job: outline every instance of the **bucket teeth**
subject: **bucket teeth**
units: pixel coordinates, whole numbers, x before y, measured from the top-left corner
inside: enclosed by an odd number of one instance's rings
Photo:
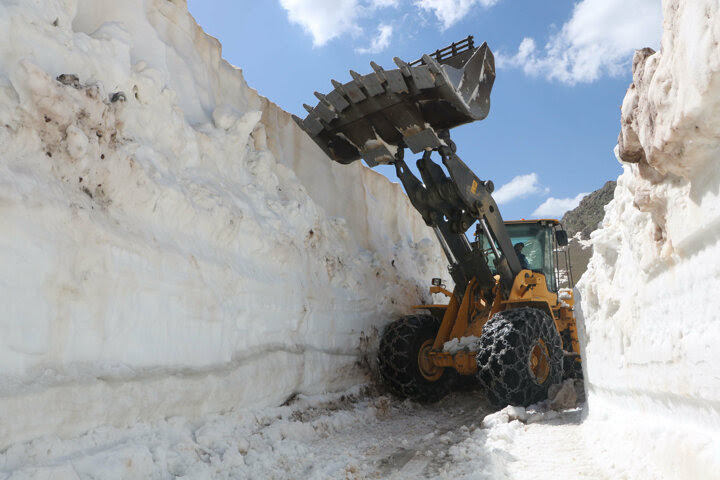
[[[347,95],[351,102],[355,103],[359,103],[367,98],[360,88],[362,84],[362,77],[351,69],[350,73],[353,78],[355,80],[344,85],[345,90]]]
[[[321,102],[327,105],[325,106],[329,106],[331,105],[330,103],[324,95],[316,91],[315,90],[314,95],[320,102]]]
[[[437,61],[430,56],[426,54],[422,56],[422,58],[424,62],[429,68],[432,73],[437,74],[441,72],[441,68]]]
[[[346,99],[348,95],[346,91],[341,83],[331,78],[331,82],[334,88],[326,97],[336,112],[341,112],[348,108],[350,104]]]
[[[350,70],[350,74],[353,78],[354,82],[359,86],[363,87],[368,96],[376,96],[382,93],[384,93],[384,89],[382,87],[381,82],[377,77],[373,75],[369,75],[363,76],[352,70]]]
[[[398,57],[394,57],[393,60],[400,70],[405,77],[409,77],[412,75],[411,70],[409,65]]]
[[[308,117],[304,120],[296,116],[297,115],[292,115],[292,118],[299,127],[304,130],[313,135],[316,135],[321,132],[324,128],[322,124],[315,119],[312,115],[308,115]]]
[[[340,90],[335,89],[327,95],[327,99],[331,104],[333,108],[336,112],[341,112],[345,110],[350,104]]]
[[[387,82],[384,69],[376,63],[372,61],[370,63],[371,67],[380,81],[381,82]]]
[[[383,88],[382,83],[375,74],[370,74],[362,77],[362,83],[366,91],[369,96],[376,96],[384,93],[385,89]]]
[[[313,114],[310,114],[302,121],[301,128],[314,137],[321,133],[324,129],[324,127],[317,119]]]
[[[307,104],[303,104],[303,108],[310,114],[314,114],[313,113],[314,108]]]
[[[407,85],[400,70],[390,70],[385,72],[386,78],[388,85],[389,90],[395,93],[410,93]]]
[[[328,124],[337,118],[338,116],[334,110],[332,110],[332,107],[322,102],[319,102],[314,111],[324,122]]]
[[[373,71],[364,76],[350,69],[351,80],[344,84],[332,78],[333,89],[325,95],[314,92],[319,101],[316,106],[303,105],[308,114],[304,120],[294,117],[294,121],[309,134],[330,158],[345,165],[363,157],[369,165],[392,162],[397,149],[407,148],[416,153],[444,146],[441,133],[454,127],[485,118],[489,111],[489,100],[494,78],[494,59],[486,44],[478,48],[472,45],[448,58],[438,54],[438,59],[425,54],[421,60],[409,64],[398,58],[393,58],[397,68],[385,70],[375,62],[370,62]]]
[[[416,67],[412,69],[412,77],[415,84],[417,88],[423,90],[435,87],[435,79],[436,77],[431,71],[428,65],[421,65],[423,66]]]

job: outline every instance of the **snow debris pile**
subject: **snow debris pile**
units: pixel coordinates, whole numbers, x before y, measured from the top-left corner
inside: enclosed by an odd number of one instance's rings
[[[527,407],[513,406],[508,406],[497,412],[486,416],[481,423],[482,427],[489,429],[513,421],[517,421],[526,424],[545,422],[561,417],[563,411],[576,408],[582,395],[583,386],[581,380],[567,379],[561,384],[554,384],[549,391],[549,398],[536,404]]]
[[[599,468],[586,453],[589,448],[580,434],[582,411],[578,404],[584,401],[582,381],[569,379],[562,384],[554,385],[548,400],[526,407],[510,406],[484,417],[479,428],[471,429],[467,437],[451,447],[448,453],[451,458],[452,474],[441,478],[506,479],[568,478],[623,478],[621,472],[609,467],[609,477],[598,474]],[[611,463],[606,459],[600,459],[606,464]]]
[[[562,288],[558,290],[558,300],[560,307],[566,308],[570,308],[570,304],[567,303],[568,300],[573,300],[572,289]]]
[[[426,296],[425,280],[445,271],[442,253],[398,186],[360,165],[334,166],[286,114],[247,86],[240,71],[222,60],[219,42],[203,33],[180,0],[43,0],[21,1],[1,0],[0,5],[0,208],[3,220],[0,234],[1,292],[4,312],[0,319],[0,448],[45,434],[74,435],[99,425],[123,426],[175,415],[191,418],[237,406],[276,405],[295,392],[310,393],[349,387],[366,379],[358,364],[380,326]]]
[[[622,128],[617,153],[624,169],[603,222],[603,228],[592,235],[594,255],[580,286],[585,324],[584,353],[589,411],[587,435],[610,448],[614,461],[643,478],[716,478],[720,468],[720,381],[717,365],[720,341],[720,301],[717,293],[720,288],[720,111],[720,6],[716,0],[663,1],[665,21],[661,52],[637,51],[633,64],[633,80],[622,106]]]

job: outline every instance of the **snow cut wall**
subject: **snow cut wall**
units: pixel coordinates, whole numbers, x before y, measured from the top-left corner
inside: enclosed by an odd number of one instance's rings
[[[618,153],[625,172],[619,178],[614,200],[607,207],[602,229],[592,235],[595,253],[580,286],[586,337],[584,352],[589,413],[586,431],[612,463],[623,465],[640,478],[719,478],[720,466],[720,293],[720,47],[720,4],[715,0],[663,0],[664,26],[661,52],[638,51],[633,62],[633,81],[623,102]]]
[[[376,328],[425,298],[427,279],[445,273],[441,251],[397,184],[359,165],[333,165],[284,112],[245,85],[241,71],[222,60],[220,43],[202,32],[181,0],[0,0],[0,265],[0,305],[0,448],[44,434],[72,435],[101,424],[125,425],[175,415],[194,416],[237,406],[278,404],[294,392],[318,392],[364,381],[360,360]]]

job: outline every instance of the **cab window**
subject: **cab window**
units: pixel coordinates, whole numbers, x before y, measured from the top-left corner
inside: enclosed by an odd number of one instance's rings
[[[551,227],[538,224],[510,224],[506,226],[513,246],[522,242],[524,246],[521,252],[526,258],[529,270],[545,275],[548,290],[557,292],[557,287],[553,257],[553,231]],[[493,274],[496,274],[495,261],[495,256],[487,238],[482,234],[479,238],[479,245],[485,252],[489,267]]]

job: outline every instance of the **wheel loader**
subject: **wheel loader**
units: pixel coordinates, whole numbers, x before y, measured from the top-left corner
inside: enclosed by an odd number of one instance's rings
[[[317,106],[304,105],[309,115],[294,120],[332,160],[345,165],[363,158],[367,165],[392,164],[413,206],[434,231],[447,258],[454,289],[447,290],[441,279],[433,279],[430,293],[448,296],[447,304],[417,305],[415,314],[400,318],[385,327],[379,345],[378,361],[380,376],[393,393],[419,401],[433,402],[443,398],[457,381],[475,376],[495,406],[510,404],[525,406],[545,399],[550,385],[581,374],[579,344],[571,289],[558,289],[558,254],[569,240],[556,219],[504,221],[492,196],[493,182],[479,179],[456,154],[456,147],[448,132],[456,126],[484,119],[489,114],[490,94],[495,78],[494,58],[486,43],[476,47],[472,36],[410,63],[394,58],[397,69],[386,70],[371,61],[372,73],[362,75],[350,70],[352,80],[346,83],[331,80],[334,89],[325,95],[316,92]],[[405,164],[405,149],[420,155],[416,163],[420,178]],[[465,234],[475,224],[472,242]],[[566,272],[570,271],[566,256]]]

